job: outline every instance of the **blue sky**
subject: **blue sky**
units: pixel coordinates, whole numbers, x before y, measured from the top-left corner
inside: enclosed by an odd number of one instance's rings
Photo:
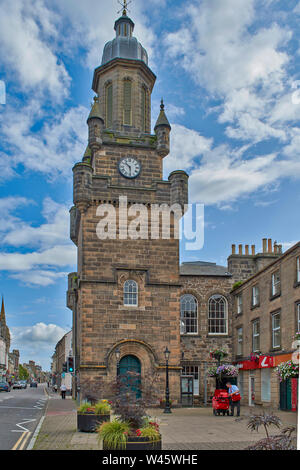
[[[149,53],[149,65],[158,77],[152,97],[152,116],[154,123],[158,115],[160,99],[164,97],[167,114],[172,126],[172,152],[165,160],[165,178],[174,169],[184,169],[190,174],[190,201],[205,203],[205,244],[201,251],[181,251],[181,260],[206,260],[225,265],[233,243],[255,244],[259,252],[263,237],[273,238],[287,248],[299,239],[300,119],[300,51],[299,36],[300,2],[271,0],[153,0],[149,2],[135,0],[130,6],[130,15],[136,24],[135,34]],[[87,118],[93,96],[91,86],[94,67],[100,65],[104,44],[115,36],[113,26],[120,8],[116,0],[14,0],[10,2],[0,0],[0,79],[6,84],[6,105],[0,103],[0,293],[4,293],[7,319],[13,338],[12,347],[21,349],[21,362],[33,359],[49,369],[51,355],[58,340],[71,326],[71,312],[65,307],[66,275],[76,269],[76,249],[69,240],[69,209],[72,205],[72,165],[81,160],[87,143]]]

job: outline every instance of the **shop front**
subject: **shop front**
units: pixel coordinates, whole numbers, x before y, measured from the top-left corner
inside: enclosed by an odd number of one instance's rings
[[[237,362],[236,365],[239,370],[238,386],[239,386],[242,398],[242,404],[249,406],[253,406],[257,405],[264,406],[269,406],[278,403],[278,381],[274,367],[274,357],[267,355],[259,355],[261,356],[251,357],[250,359]]]
[[[280,394],[279,401],[279,406],[281,410],[286,411],[292,411],[296,412],[298,408],[298,384],[299,380],[297,377],[293,377],[292,374],[286,373],[286,375],[282,378],[280,382],[279,393]],[[285,363],[286,370],[288,370],[290,362],[292,359],[292,354],[284,354],[286,355],[274,356],[274,365],[277,367]]]

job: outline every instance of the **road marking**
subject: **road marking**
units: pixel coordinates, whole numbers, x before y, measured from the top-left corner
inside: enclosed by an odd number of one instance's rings
[[[19,448],[18,450],[23,450],[23,449],[31,434],[31,432],[28,432],[25,438],[22,443],[22,444]]]
[[[45,418],[45,414],[41,419],[30,442],[27,448],[27,450],[32,450],[33,448],[39,433],[42,425]]]
[[[27,432],[31,432],[25,427],[21,425],[36,421],[36,419],[28,419],[26,420],[25,420],[20,423],[19,423],[15,425],[21,429],[21,431],[19,430],[11,430],[11,432],[20,432],[24,431]]]
[[[15,444],[11,450],[17,450],[18,445],[20,444],[23,439],[24,437],[25,439],[26,434],[28,434],[27,432],[23,432],[23,434],[21,436]]]

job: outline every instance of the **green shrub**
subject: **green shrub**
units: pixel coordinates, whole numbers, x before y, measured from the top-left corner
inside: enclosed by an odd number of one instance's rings
[[[85,403],[82,403],[78,408],[78,413],[85,413],[93,411],[93,412],[95,411],[95,407],[91,405],[90,401]]]
[[[151,426],[147,426],[147,427],[141,429],[141,437],[148,438],[150,442],[151,441],[156,441],[160,440],[161,437],[160,434],[155,427]]]
[[[112,450],[125,449],[126,445],[128,432],[130,431],[130,427],[129,423],[124,422],[114,419],[113,421],[104,423],[97,429],[98,435],[98,439],[105,441],[105,446]]]
[[[107,402],[101,401],[97,403],[96,402],[95,409],[95,414],[100,415],[109,415],[111,410],[111,409],[110,405]]]

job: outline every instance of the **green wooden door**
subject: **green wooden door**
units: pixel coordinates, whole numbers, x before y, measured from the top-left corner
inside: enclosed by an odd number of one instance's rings
[[[124,383],[124,387],[129,389],[136,394],[136,398],[141,398],[141,364],[138,358],[132,355],[128,355],[123,357],[120,362],[119,369],[119,373],[121,377],[122,382]]]

